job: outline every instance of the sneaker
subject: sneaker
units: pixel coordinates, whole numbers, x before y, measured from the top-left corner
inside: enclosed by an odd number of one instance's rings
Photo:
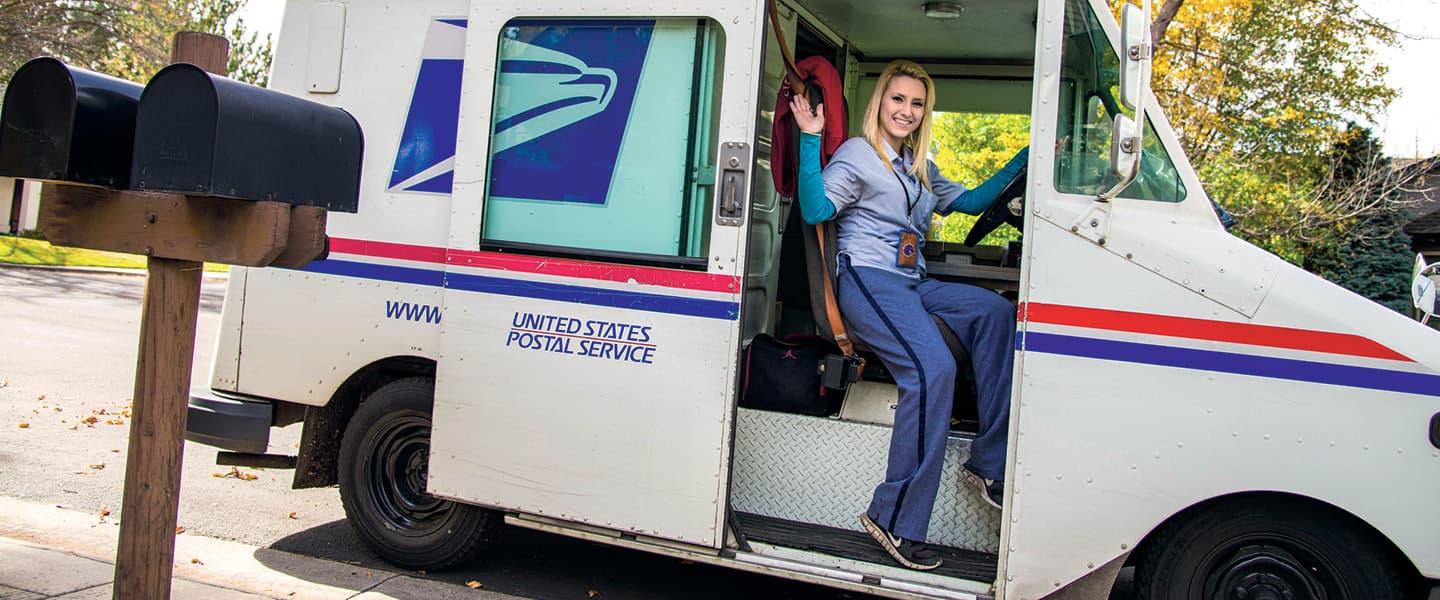
[[[978,489],[981,498],[988,504],[997,509],[1002,509],[1002,505],[1004,492],[1003,487],[1003,481],[998,481],[984,478],[970,470],[968,466],[963,468],[964,474],[967,480]]]
[[[894,559],[903,566],[911,569],[928,571],[938,568],[943,563],[936,552],[923,544],[895,536],[879,526],[866,514],[861,514],[861,520],[865,528],[871,535],[887,552]]]

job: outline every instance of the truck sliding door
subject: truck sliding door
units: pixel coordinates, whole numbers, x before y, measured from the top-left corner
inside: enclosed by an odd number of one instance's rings
[[[760,2],[730,3],[672,0],[638,3],[541,0],[521,3],[474,2],[468,18],[446,21],[466,31],[450,239],[446,255],[444,306],[428,488],[436,496],[713,548],[722,544],[747,221],[763,14]]]

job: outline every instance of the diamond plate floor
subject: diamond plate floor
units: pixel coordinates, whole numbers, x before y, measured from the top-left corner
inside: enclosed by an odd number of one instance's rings
[[[747,513],[736,513],[736,518],[742,531],[749,540],[822,553],[877,564],[894,565],[893,560],[868,534],[818,525],[813,525]],[[997,575],[998,555],[931,544],[942,556],[943,564],[932,573],[975,581],[992,582]]]

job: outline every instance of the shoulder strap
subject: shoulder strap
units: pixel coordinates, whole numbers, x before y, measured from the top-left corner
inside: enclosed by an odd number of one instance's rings
[[[828,259],[824,223],[815,225],[817,238],[824,272],[822,282],[827,319],[835,341],[845,355],[855,356],[853,343],[849,340],[846,328],[839,311],[834,288],[834,268]],[[792,90],[804,90],[804,79],[799,73],[781,27],[775,0],[767,0],[768,13],[771,26],[779,45]]]
[[[833,281],[834,269],[827,258],[829,255],[826,250],[826,236],[823,223],[815,225],[817,240],[822,260],[823,273],[822,284],[827,319],[835,342],[844,354],[851,356],[855,355],[853,343],[849,340],[846,328],[839,312]]]
[[[804,90],[804,78],[800,75],[794,59],[786,41],[780,22],[775,0],[767,0],[768,10],[767,10],[771,26],[779,45],[787,75],[787,80],[791,90],[799,90],[802,94]]]

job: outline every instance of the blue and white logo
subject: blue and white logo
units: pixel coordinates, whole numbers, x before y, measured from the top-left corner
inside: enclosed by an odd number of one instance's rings
[[[508,198],[605,204],[654,27],[654,21],[535,21],[512,21],[502,33],[491,145],[490,195]],[[431,23],[389,186],[391,191],[452,192],[466,23],[464,19],[435,19]]]
[[[433,19],[430,24],[423,49],[416,81],[389,184],[390,191],[411,191],[449,194],[452,190],[466,27],[465,19]]]
[[[491,152],[499,153],[603,112],[615,96],[617,74],[611,69],[589,67],[574,56],[515,40],[507,40],[502,44],[499,81],[499,96],[495,105],[495,128]]]
[[[527,200],[605,204],[654,29],[654,21],[597,20],[540,20],[511,22],[505,29],[495,107],[496,114],[490,175],[490,196]]]

